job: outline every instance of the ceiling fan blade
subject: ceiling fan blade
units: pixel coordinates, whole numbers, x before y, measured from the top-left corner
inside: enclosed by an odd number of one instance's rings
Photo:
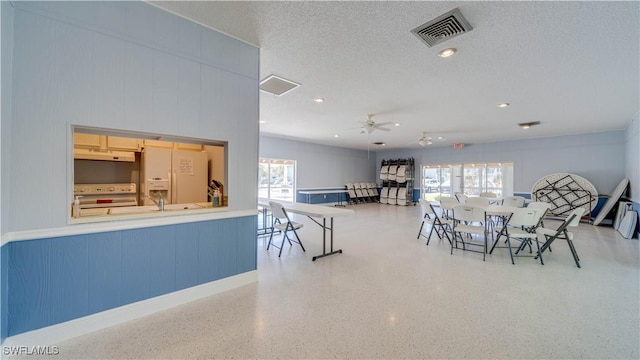
[[[384,126],[389,125],[393,125],[396,123],[390,122],[386,122],[382,123],[376,123],[376,126]]]
[[[386,128],[377,126],[376,125],[375,129],[385,131],[390,131],[391,129]]]

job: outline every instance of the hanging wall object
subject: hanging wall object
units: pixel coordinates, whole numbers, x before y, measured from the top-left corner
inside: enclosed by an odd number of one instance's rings
[[[596,188],[586,179],[578,175],[567,173],[555,173],[543,177],[536,182],[533,186],[531,192],[533,201],[545,202],[551,204],[550,213],[556,216],[567,216],[573,209],[581,207],[585,209],[590,214],[597,202],[598,196]]]

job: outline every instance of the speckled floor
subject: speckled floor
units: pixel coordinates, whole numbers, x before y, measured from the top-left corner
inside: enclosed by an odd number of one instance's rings
[[[307,249],[304,254],[299,247],[286,247],[280,259],[275,248],[266,252],[266,239],[258,239],[258,282],[147,317],[60,343],[60,358],[90,359],[229,358],[285,358],[290,359],[335,358],[397,359],[419,358],[460,359],[464,358],[541,359],[640,359],[639,241],[623,239],[613,228],[581,224],[575,234],[575,243],[582,262],[582,270],[576,267],[566,244],[556,243],[542,266],[531,258],[517,258],[515,266],[511,264],[507,249],[498,249],[483,262],[479,253],[457,251],[451,256],[448,242],[433,238],[429,246],[425,246],[425,238],[415,239],[420,223],[419,208],[369,204],[348,207],[356,211],[352,218],[336,218],[336,243],[345,253],[311,262],[311,257],[321,252],[320,229],[308,219],[296,217],[306,225],[299,233]],[[548,220],[546,226],[557,226],[559,222]]]

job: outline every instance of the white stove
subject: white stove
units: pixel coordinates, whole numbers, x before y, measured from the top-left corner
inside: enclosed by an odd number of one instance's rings
[[[137,191],[135,183],[119,183],[115,184],[74,184],[74,196],[81,196],[79,199],[81,209],[98,208],[105,208],[129,206],[137,206]]]

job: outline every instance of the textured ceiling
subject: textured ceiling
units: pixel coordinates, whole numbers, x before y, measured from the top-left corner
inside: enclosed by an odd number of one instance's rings
[[[260,47],[260,67],[261,79],[273,73],[302,85],[280,97],[260,92],[261,133],[328,145],[366,149],[369,142],[384,141],[388,148],[418,148],[417,140],[424,131],[435,138],[432,146],[449,146],[457,142],[466,144],[624,129],[639,110],[640,92],[640,2],[376,2],[277,2],[161,1],[152,4]],[[429,48],[410,32],[414,28],[457,7],[473,27],[472,31]],[[402,125],[387,132],[375,131],[369,135],[360,133],[360,125],[371,113],[375,122],[397,122]],[[439,58],[436,53],[450,46],[459,51],[451,58]],[[523,131],[517,123],[539,121],[541,125]],[[512,105],[501,110],[496,105],[506,101]],[[314,103],[314,97],[325,97],[325,103]]]

